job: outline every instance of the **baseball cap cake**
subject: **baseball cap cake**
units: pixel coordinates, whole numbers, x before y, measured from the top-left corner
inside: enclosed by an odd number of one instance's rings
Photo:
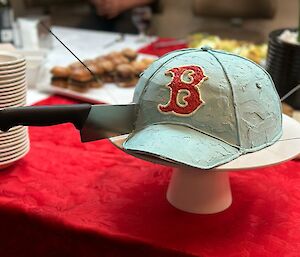
[[[210,169],[230,161],[244,154],[260,150],[274,143],[282,136],[282,117],[280,100],[270,76],[262,67],[251,61],[242,57],[225,52],[212,50],[205,47],[201,49],[186,49],[172,52],[156,60],[141,76],[136,88],[133,101],[139,104],[135,126],[135,130],[131,133],[123,144],[126,151],[133,154],[144,154],[202,169]]]

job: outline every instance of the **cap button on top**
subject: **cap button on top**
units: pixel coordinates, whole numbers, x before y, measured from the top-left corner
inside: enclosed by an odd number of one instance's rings
[[[208,46],[203,46],[202,45],[201,50],[206,51],[212,50],[212,47]]]

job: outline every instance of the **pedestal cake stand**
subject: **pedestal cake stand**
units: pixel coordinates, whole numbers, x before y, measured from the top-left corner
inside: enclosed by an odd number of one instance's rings
[[[289,117],[283,114],[283,135],[275,144],[256,152],[243,155],[236,159],[230,162],[213,169],[207,170],[203,170],[189,167],[181,164],[142,154],[133,154],[138,158],[160,164],[173,167],[173,173],[167,191],[167,199],[171,205],[183,211],[200,214],[209,214],[221,212],[229,207],[232,202],[232,196],[228,172],[231,171],[240,171],[265,167],[275,165],[295,158],[300,152],[300,123]],[[111,138],[111,142],[119,148],[124,151],[122,145],[127,135]]]

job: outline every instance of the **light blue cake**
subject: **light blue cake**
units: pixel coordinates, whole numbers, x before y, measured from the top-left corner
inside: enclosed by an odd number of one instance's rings
[[[136,88],[133,101],[140,104],[134,130],[123,144],[126,151],[130,153],[140,153],[203,169],[210,169],[233,160],[241,155],[256,151],[271,145],[281,137],[282,131],[282,117],[280,100],[270,76],[262,67],[245,58],[225,52],[204,48],[200,49],[186,49],[172,52],[156,60],[141,76]]]

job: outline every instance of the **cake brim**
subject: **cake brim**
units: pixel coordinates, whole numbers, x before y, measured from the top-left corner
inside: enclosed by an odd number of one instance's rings
[[[128,152],[132,152],[138,154],[146,154],[163,159],[201,169],[211,169],[228,162],[242,155],[238,148],[233,146],[213,137],[186,126],[177,124],[154,124],[137,131],[133,132],[126,140],[123,144],[124,149]]]

